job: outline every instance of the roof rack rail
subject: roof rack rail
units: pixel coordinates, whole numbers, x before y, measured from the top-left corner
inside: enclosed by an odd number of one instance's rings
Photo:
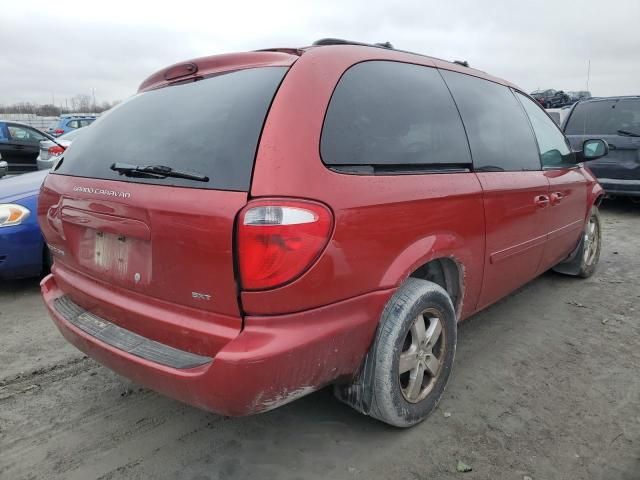
[[[313,42],[312,46],[346,45],[366,46],[371,47],[388,49],[403,53],[411,54],[429,58],[436,58],[419,53],[406,50],[398,49],[394,48],[390,42],[378,43],[367,43],[335,38],[323,38]],[[453,63],[469,68],[471,68],[467,60],[454,60]]]
[[[303,50],[299,48],[276,47],[272,48],[269,48],[254,50],[256,52],[277,52],[300,56],[303,52]]]
[[[370,43],[359,42],[342,39],[334,38],[324,38],[313,42],[313,46],[343,45],[354,45],[375,47],[391,49],[394,49],[393,45],[390,42]]]

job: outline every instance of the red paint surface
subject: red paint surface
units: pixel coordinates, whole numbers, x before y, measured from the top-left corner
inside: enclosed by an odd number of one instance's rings
[[[153,74],[143,81],[139,87],[138,92],[160,88],[174,82],[180,82],[213,75],[220,72],[250,68],[282,66],[287,67],[293,64],[298,59],[297,55],[281,52],[243,52],[204,57],[178,63],[168,67]],[[196,70],[189,74],[185,73],[191,69],[181,68],[187,65],[195,66]]]
[[[332,172],[322,164],[319,151],[322,124],[330,97],[341,75],[353,64],[367,60],[397,60],[460,71],[510,85],[480,72],[434,59],[382,49],[344,46],[311,48],[300,56],[285,52],[234,54],[194,60],[199,76],[226,70],[269,65],[290,66],[265,123],[249,193],[179,188],[49,175],[42,189],[38,213],[44,235],[57,252],[52,275],[43,280],[43,295],[53,319],[67,339],[87,354],[133,380],[191,404],[228,414],[239,415],[265,410],[339,379],[356,373],[372,341],[383,307],[392,293],[414,270],[434,258],[451,258],[458,264],[463,289],[459,317],[465,318],[524,284],[571,252],[576,245],[591,205],[602,192],[594,177],[582,167],[550,171],[381,176],[349,175]],[[334,222],[331,236],[320,255],[303,274],[284,286],[262,291],[240,291],[234,230],[238,214],[249,201],[272,197],[314,200],[330,207]],[[176,348],[214,357],[214,363],[185,372],[153,364],[101,343],[59,317],[52,309],[52,300],[64,294],[97,315],[130,330]],[[141,90],[166,86],[165,74],[182,70],[174,66],[154,74],[141,85]],[[127,192],[131,196],[122,198],[73,190],[78,185],[106,191]],[[128,237],[126,246],[118,244],[118,234]],[[212,296],[208,301],[193,295],[193,291]],[[116,259],[127,254],[124,266]]]

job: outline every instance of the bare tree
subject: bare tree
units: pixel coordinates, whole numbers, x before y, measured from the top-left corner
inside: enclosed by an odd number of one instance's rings
[[[76,112],[89,112],[92,110],[91,105],[91,96],[84,94],[78,94],[71,98],[72,110]]]
[[[36,104],[28,102],[19,102],[14,104],[6,105],[0,104],[0,113],[26,114],[44,116],[57,116],[64,113],[100,113],[108,110],[119,103],[119,101],[110,102],[104,101],[94,106],[92,104],[92,97],[88,95],[79,94],[69,99],[67,108],[61,107],[51,104]]]

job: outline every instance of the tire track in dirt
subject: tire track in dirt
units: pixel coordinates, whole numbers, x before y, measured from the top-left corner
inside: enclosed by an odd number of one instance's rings
[[[41,367],[22,373],[0,379],[0,402],[5,399],[15,394],[26,390],[34,384],[40,386],[74,376],[93,367],[87,356],[78,356],[61,363],[46,367]]]

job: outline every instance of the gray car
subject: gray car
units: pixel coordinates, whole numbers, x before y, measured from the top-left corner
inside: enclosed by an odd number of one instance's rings
[[[50,169],[58,158],[77,136],[81,134],[85,130],[81,129],[73,130],[57,138],[55,142],[49,140],[41,141],[39,154],[36,160],[37,162],[37,167],[39,170]]]
[[[602,158],[588,162],[588,166],[608,195],[640,197],[640,96],[622,96],[618,97],[595,98],[581,101],[575,104],[564,124],[564,132],[575,150],[580,148],[584,141],[591,138],[601,138],[609,143],[609,154]]]

